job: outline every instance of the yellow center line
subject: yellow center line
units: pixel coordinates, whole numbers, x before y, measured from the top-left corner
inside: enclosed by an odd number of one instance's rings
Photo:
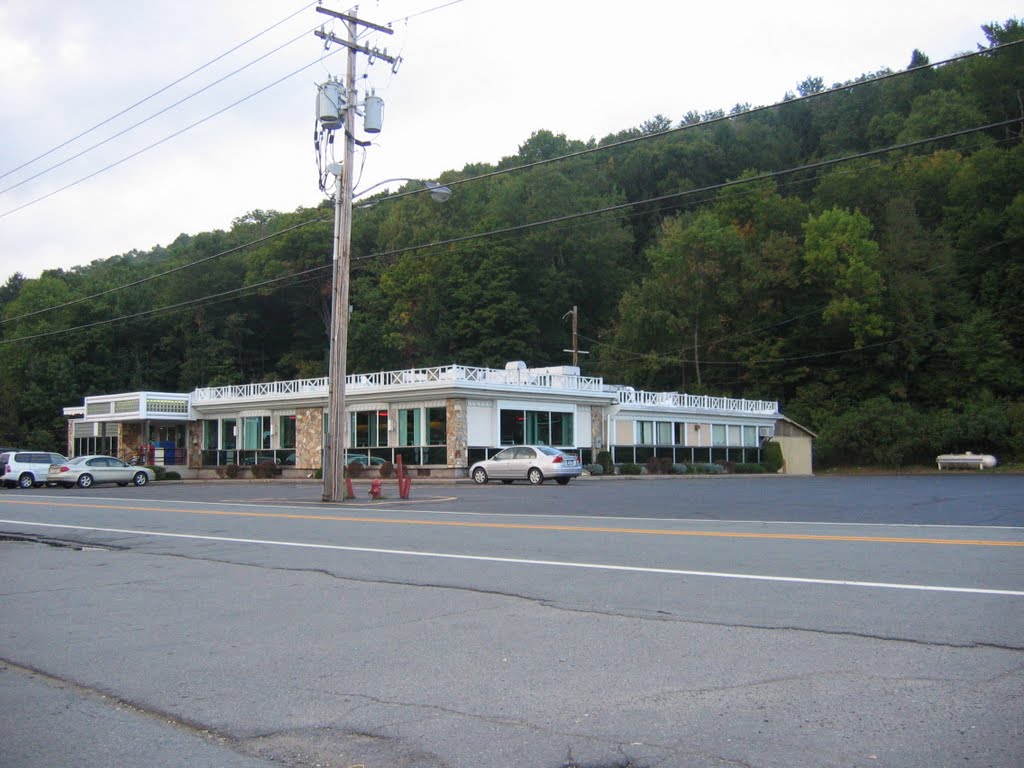
[[[267,512],[132,506],[70,502],[51,502],[11,499],[8,503],[25,505],[165,513],[253,518],[282,519],[464,528],[593,533],[614,533],[642,535],[777,540],[850,542],[976,546],[1007,547],[1024,547],[1024,541],[1007,541],[980,539],[954,539],[907,537],[776,533],[731,532],[629,527],[512,523],[497,523],[439,520],[396,519],[347,515],[318,515],[303,513]]]

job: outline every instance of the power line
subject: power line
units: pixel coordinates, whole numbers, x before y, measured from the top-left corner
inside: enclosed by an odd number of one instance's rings
[[[514,233],[543,226],[577,220],[593,216],[620,211],[639,205],[664,202],[695,194],[724,189],[743,184],[773,179],[793,173],[823,169],[841,163],[875,156],[1004,126],[1021,122],[1019,117],[986,125],[957,131],[938,136],[916,140],[884,148],[816,162],[793,168],[770,172],[728,181],[692,190],[664,195],[648,199],[617,204],[606,207],[498,229],[440,240],[425,244],[404,247],[356,258],[360,260],[382,256],[398,255],[412,251],[455,244],[481,238]]]
[[[477,233],[355,257],[352,261],[363,261],[465,242],[473,240],[516,233],[550,225],[569,222],[601,214],[620,211],[647,204],[666,201],[775,178],[789,174],[838,164],[990,129],[1019,121],[1015,119],[918,140],[884,148],[782,170],[648,199],[624,203],[593,210]],[[329,217],[317,217],[256,240],[144,279],[110,289],[99,294],[9,319],[15,320],[42,314],[106,295],[218,258],[317,222],[325,221]],[[43,335],[68,333],[111,322],[134,318],[141,315],[129,315],[81,326],[49,332]],[[30,336],[0,341],[0,345],[34,339],[40,336]],[[295,274],[300,275],[331,268],[330,264]],[[243,291],[254,286],[246,286],[236,291]],[[287,279],[290,275],[267,283]],[[202,302],[201,298],[186,304]],[[145,314],[162,311],[157,308]]]
[[[921,65],[899,71],[886,73],[862,80],[838,85],[820,92],[763,106],[755,107],[736,115],[726,115],[653,133],[643,134],[607,144],[590,147],[553,158],[539,160],[461,179],[444,182],[449,187],[503,175],[507,173],[526,170],[554,163],[577,158],[687,131],[789,106],[890,79],[992,53],[997,53],[1017,45],[1024,44],[1022,39],[981,50],[962,54],[938,62]],[[412,190],[379,198],[378,202],[401,198],[417,193],[422,190]],[[1021,122],[1020,117],[1007,123]]]
[[[0,195],[11,191],[97,149],[194,98],[283,49],[306,37],[316,27],[308,30],[257,58],[252,60],[231,72],[141,120],[75,154],[68,157],[0,191]]]
[[[99,298],[158,279],[243,250],[252,246],[263,243],[277,237],[314,223],[328,221],[330,217],[323,216],[311,219],[275,232],[266,236],[211,255],[207,257],[125,284],[54,306],[12,317],[0,319],[0,325],[29,318],[50,312],[62,309]]]
[[[264,35],[316,4],[316,2],[311,2],[288,16],[253,36],[226,51],[204,64],[161,88],[140,100],[71,138],[14,168],[0,175],[0,180],[30,165],[83,137],[159,95]]]
[[[269,84],[177,131],[110,164],[88,175],[66,185],[0,214],[1,219],[69,189],[124,163],[214,118],[315,65],[327,57],[322,57],[309,63]],[[326,54],[328,58],[339,51]]]

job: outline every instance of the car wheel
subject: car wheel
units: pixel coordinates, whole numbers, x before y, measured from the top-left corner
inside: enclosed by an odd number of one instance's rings
[[[83,474],[78,477],[77,484],[80,488],[89,488],[93,483],[93,479],[91,475],[87,474]]]
[[[63,488],[68,489],[70,489],[74,487],[75,483],[71,482],[61,482],[60,484]]]
[[[570,482],[570,478],[564,477],[560,478],[556,478],[556,482],[560,485],[566,485]]]
[[[145,486],[148,482],[148,475],[144,472],[139,471],[135,474],[133,478],[133,482],[135,486]]]
[[[543,483],[544,479],[542,471],[538,468],[534,467],[529,470],[528,477],[529,482],[534,485],[539,485]]]
[[[25,473],[20,476],[17,484],[19,488],[26,489],[31,488],[35,485],[35,480],[33,476],[29,473]]]
[[[481,467],[479,467],[474,470],[472,474],[472,478],[476,484],[486,484],[488,481],[488,477],[486,471]]]
[[[502,483],[507,485],[512,484],[513,480],[509,479],[504,479],[500,481],[502,482]]]

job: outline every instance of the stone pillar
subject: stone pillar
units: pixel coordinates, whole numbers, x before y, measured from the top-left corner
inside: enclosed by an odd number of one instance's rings
[[[322,464],[324,434],[323,430],[324,408],[319,407],[297,408],[296,413],[296,468],[309,469],[320,469]]]
[[[202,440],[204,423],[201,419],[188,423],[187,428],[186,446],[187,454],[187,464],[190,469],[198,469],[202,467]]]
[[[468,442],[468,410],[466,401],[458,399],[449,399],[446,404],[446,429],[447,463],[448,467],[463,468],[468,468],[467,446]]]
[[[606,424],[605,413],[605,409],[596,405],[591,407],[591,434],[592,460],[596,462],[596,458],[598,453],[605,450],[611,450],[608,446],[608,437],[605,431]]]

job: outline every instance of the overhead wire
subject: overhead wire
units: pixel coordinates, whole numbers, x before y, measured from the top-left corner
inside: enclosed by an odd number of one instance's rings
[[[196,97],[285,48],[306,37],[312,29],[306,31],[216,80],[152,114],[130,125],[118,132],[18,182],[0,190],[0,194],[6,193],[40,177],[115,140]],[[239,102],[228,107],[236,106]]]
[[[884,148],[818,162],[750,177],[643,200],[629,202],[594,210],[478,233],[356,257],[352,261],[366,260],[370,258],[392,256],[412,251],[464,242],[477,239],[508,234],[538,227],[573,221],[581,218],[628,209],[635,206],[666,202],[690,195],[714,191],[742,184],[776,178],[783,175],[825,167],[852,160],[864,158],[919,145],[1020,122],[1019,118],[1008,120]],[[553,158],[508,168],[446,183],[448,186],[510,173],[524,171],[537,166],[577,157],[584,154],[612,149],[644,140],[650,140],[681,131],[700,128],[723,119],[734,119],[737,115],[732,118],[717,118],[711,121],[690,124],[666,131],[634,137],[624,141],[599,146]],[[1010,47],[1024,41],[1022,40],[966,54],[946,60],[872,78],[867,78],[804,97],[784,101],[768,107],[761,107],[742,113],[739,118],[760,110],[790,106],[810,98],[866,85],[899,75],[911,74],[918,71]],[[94,296],[0,321],[0,324],[41,314],[124,289],[185,269],[251,245],[259,243],[278,235],[320,221],[324,221],[328,217],[317,217],[282,231],[219,254],[147,278],[110,289]],[[112,167],[162,143],[182,132],[223,112],[317,63],[315,61],[255,92],[190,126],[149,146],[130,156],[108,166]],[[418,190],[383,197],[374,202],[400,198],[423,191]],[[421,13],[425,13],[445,7],[454,3],[448,3]],[[72,186],[86,179],[82,179],[68,186]],[[2,216],[15,211],[9,211]]]
[[[317,3],[315,0],[307,4],[288,16],[231,48],[202,65],[196,68],[131,105],[123,109],[100,122],[16,167],[0,175],[0,180],[44,158],[109,123],[184,81],[280,26]]]
[[[539,227],[581,220],[588,217],[625,210],[650,203],[672,200],[771,179],[794,173],[825,167],[982,131],[1020,121],[1015,119],[917,140],[883,148],[781,170],[647,199],[623,203],[592,210],[477,233],[368,254],[352,258],[353,264],[375,258],[381,258],[531,230]],[[252,245],[264,242],[314,223],[327,221],[330,217],[322,216],[313,218],[255,240],[185,265],[86,297],[3,320],[0,324],[35,316],[74,305],[144,283],[241,250]],[[104,321],[48,332],[44,335],[75,332],[108,323]],[[39,338],[35,335],[0,340],[0,345]],[[332,268],[332,263],[294,274],[303,275]],[[111,323],[135,318],[139,315],[129,315],[110,319]],[[259,285],[268,285],[295,275],[288,275]],[[254,286],[243,286],[234,292],[247,291]],[[191,305],[202,301],[197,299],[186,304]],[[179,305],[163,308],[172,309]],[[148,312],[158,312],[160,308]]]

